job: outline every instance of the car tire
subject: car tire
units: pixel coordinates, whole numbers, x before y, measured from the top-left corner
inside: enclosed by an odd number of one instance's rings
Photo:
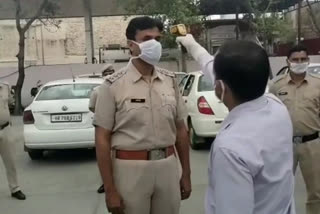
[[[43,151],[41,150],[29,150],[28,152],[29,156],[31,159],[32,160],[39,160],[43,158]]]
[[[194,150],[199,150],[201,146],[205,140],[204,138],[200,137],[196,134],[191,122],[189,124],[189,136],[191,147]]]

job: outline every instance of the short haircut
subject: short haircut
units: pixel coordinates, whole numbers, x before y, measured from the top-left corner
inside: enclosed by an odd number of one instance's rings
[[[253,42],[247,41],[231,41],[224,44],[219,50],[215,58],[214,65],[214,70],[217,80],[221,80],[228,85],[235,97],[241,102],[245,102],[253,100],[263,95],[265,92],[270,72],[270,65],[267,52],[260,46]]]
[[[160,20],[151,18],[147,16],[143,16],[145,17],[140,17],[134,18],[130,21],[126,30],[126,36],[128,40],[134,40],[135,42],[135,37],[138,30],[142,31],[143,30],[151,29],[156,27],[158,28],[160,32],[162,32],[164,27],[162,22]]]
[[[293,46],[289,51],[287,57],[290,58],[293,53],[298,52],[302,52],[302,51],[306,52],[307,56],[308,55],[308,51],[306,47],[304,45],[300,44]]]

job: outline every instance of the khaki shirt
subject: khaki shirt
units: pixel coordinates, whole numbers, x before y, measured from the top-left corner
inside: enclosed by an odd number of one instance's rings
[[[0,83],[0,125],[4,125],[5,123],[10,122],[10,115],[9,106],[10,92],[9,85],[8,85],[4,83]]]
[[[175,81],[174,74],[168,71],[156,67],[151,78],[151,83],[147,82],[131,62],[128,66],[108,77],[105,83],[100,86],[98,96],[93,124],[100,127],[112,131],[112,148],[126,150],[141,150],[161,148],[176,144],[176,122],[185,119],[187,115],[186,109],[181,95]]]
[[[91,109],[95,110],[96,103],[97,101],[99,86],[95,88],[94,88],[90,96],[89,104],[89,108],[91,111]]]
[[[320,77],[312,74],[307,74],[304,81],[300,84],[295,84],[292,80],[290,74],[286,74],[276,79],[270,89],[270,93],[272,93],[275,95],[286,105],[291,117],[293,125],[294,131],[294,136],[300,136],[309,135],[320,131]]]

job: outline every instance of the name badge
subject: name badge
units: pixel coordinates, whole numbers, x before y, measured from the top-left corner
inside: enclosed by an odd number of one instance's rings
[[[278,94],[279,96],[283,96],[288,95],[288,92],[279,92]]]
[[[131,99],[131,103],[145,103],[146,100],[144,99]]]

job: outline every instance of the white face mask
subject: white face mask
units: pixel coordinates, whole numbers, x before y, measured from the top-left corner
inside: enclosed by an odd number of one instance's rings
[[[308,62],[304,63],[296,63],[290,62],[290,69],[293,73],[298,74],[302,74],[306,72],[308,68],[309,64]]]
[[[134,41],[131,41],[138,45],[141,51],[141,53],[139,56],[133,57],[131,58],[139,58],[147,63],[151,65],[155,65],[159,63],[162,53],[162,44],[154,39],[140,43],[138,43]]]
[[[221,88],[222,92],[221,95],[220,99],[218,96],[218,100],[219,98],[221,102],[225,101],[224,100],[225,92],[225,86],[223,81],[221,80],[217,80],[218,83],[219,81]],[[216,89],[217,84],[215,84],[214,87]]]

